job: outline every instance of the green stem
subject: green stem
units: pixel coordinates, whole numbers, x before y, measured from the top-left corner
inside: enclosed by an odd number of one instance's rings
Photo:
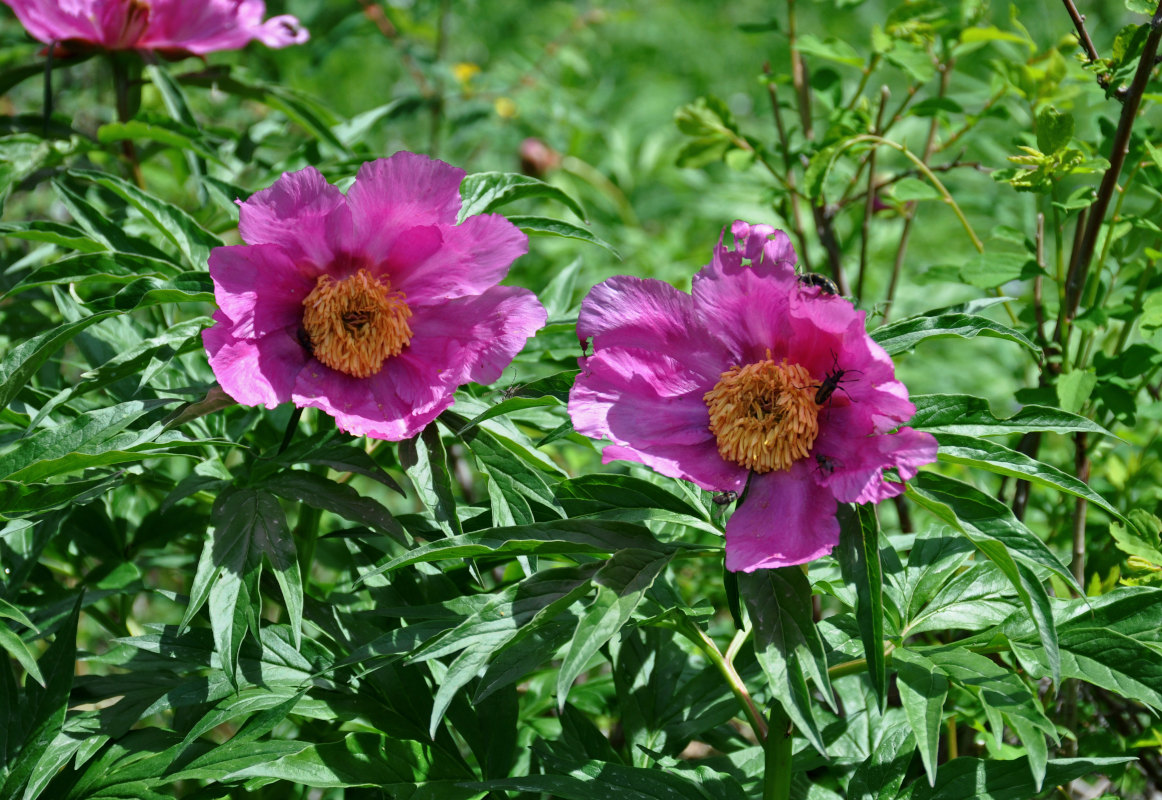
[[[773,700],[771,708],[769,734],[764,744],[765,762],[763,793],[763,800],[786,800],[790,797],[791,785],[793,740],[789,718],[784,708],[777,700]]]
[[[767,738],[767,729],[766,724],[754,703],[744,683],[731,662],[723,655],[710,637],[695,624],[684,618],[676,625],[675,630],[683,635],[698,647],[703,653],[719,670],[733,693],[739,701],[741,707],[758,740],[764,742]],[[730,652],[736,652],[740,643],[732,642]],[[748,636],[750,631],[740,631],[735,638]]]

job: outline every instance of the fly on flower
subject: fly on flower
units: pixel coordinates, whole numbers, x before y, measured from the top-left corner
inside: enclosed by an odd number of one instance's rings
[[[265,0],[91,0],[0,0],[10,7],[31,36],[46,44],[58,44],[70,50],[98,49],[109,50],[152,50],[173,57],[205,54],[214,51],[240,49],[254,39],[275,48],[306,42],[310,36],[294,16],[282,15],[264,21]]]
[[[404,152],[363,165],[346,196],[312,167],[285,175],[241,204],[239,231],[246,245],[215,248],[208,261],[218,304],[214,325],[203,333],[210,363],[223,389],[239,403],[272,407],[284,402],[323,409],[347,432],[395,441],[411,437],[452,404],[455,388],[470,381],[495,382],[529,338],[546,323],[546,311],[529,290],[498,285],[513,261],[527,251],[527,236],[500,215],[476,215],[457,224],[463,170],[420,155]]]
[[[736,222],[733,226],[734,249],[719,244],[710,263],[694,276],[692,295],[657,280],[618,276],[597,285],[582,302],[577,335],[593,338],[593,348],[572,391],[568,408],[577,432],[609,441],[602,458],[636,461],[714,492],[738,492],[743,499],[726,528],[726,566],[736,572],[804,563],[828,553],[838,541],[837,502],[874,503],[902,493],[904,484],[885,479],[884,470],[894,469],[902,482],[914,476],[918,467],[936,459],[937,444],[931,435],[900,426],[915,412],[887,354],[866,334],[864,315],[843,298],[800,283],[795,271],[796,255],[787,236],[773,227]],[[835,382],[835,364],[860,377],[820,400],[818,387]]]

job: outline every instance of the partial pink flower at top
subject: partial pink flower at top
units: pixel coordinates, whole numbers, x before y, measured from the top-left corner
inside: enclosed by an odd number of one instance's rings
[[[823,288],[800,281],[795,272],[796,255],[786,234],[771,227],[735,222],[733,250],[719,244],[710,263],[694,276],[692,295],[657,280],[618,276],[597,285],[583,301],[578,326],[579,338],[593,340],[594,354],[582,360],[582,371],[570,393],[569,412],[578,433],[611,441],[603,450],[603,460],[631,460],[712,491],[744,494],[726,529],[726,567],[734,572],[805,563],[828,553],[838,541],[837,502],[877,502],[903,492],[903,483],[885,479],[884,470],[894,468],[900,480],[912,478],[920,465],[936,460],[937,444],[931,435],[902,427],[915,411],[887,353],[866,334],[863,312]]]
[[[323,409],[347,432],[390,440],[413,437],[452,403],[455,389],[466,382],[493,383],[548,316],[530,290],[497,285],[515,259],[527,252],[527,236],[498,214],[472,216],[457,224],[463,171],[425,156],[401,152],[363,165],[346,196],[312,167],[288,174],[241,204],[239,231],[246,245],[215,247],[208,261],[219,309],[203,337],[212,368],[224,390],[239,403],[272,407],[284,402]]]
[[[282,15],[263,21],[266,3],[262,0],[0,0],[10,6],[27,31],[36,39],[47,44],[60,44],[68,49],[153,50],[170,56],[203,55],[213,51],[239,49],[255,39],[275,48],[306,42],[310,36],[294,16]]]

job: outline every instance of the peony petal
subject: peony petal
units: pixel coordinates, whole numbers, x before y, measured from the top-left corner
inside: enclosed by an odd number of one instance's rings
[[[238,338],[252,338],[286,328],[297,328],[302,319],[302,302],[314,287],[316,281],[299,270],[282,249],[274,245],[216,247],[209,257],[209,270],[215,286],[215,298],[222,312],[234,324],[232,335]]]
[[[618,347],[650,351],[661,354],[678,354],[685,368],[714,382],[732,363],[731,353],[696,313],[693,300],[689,295],[662,281],[617,275],[595,286],[583,300],[577,327],[578,336],[583,341],[592,336],[595,353],[607,348]]]
[[[250,245],[269,244],[281,247],[294,263],[305,269],[313,269],[317,275],[334,260],[337,253],[346,249],[339,245],[351,239],[351,221],[344,196],[312,166],[296,172],[286,173],[268,188],[258,192],[241,204],[239,230],[242,239]]]
[[[732,571],[752,572],[756,569],[774,568],[805,563],[829,553],[839,540],[839,526],[836,517],[837,503],[829,490],[816,484],[812,478],[806,461],[798,461],[788,470],[752,475],[742,502],[726,524],[726,567]]]
[[[386,261],[391,282],[406,293],[410,302],[421,304],[478,294],[495,285],[506,276],[512,263],[528,251],[528,237],[505,218],[495,215],[479,215],[468,218],[461,225],[426,228],[441,233],[439,247],[431,247],[425,252],[426,245],[416,237],[416,229],[401,235],[391,242]],[[375,261],[373,248],[368,255]]]
[[[233,335],[233,324],[222,312],[218,310],[213,317],[218,323],[203,331],[203,341],[209,356],[209,362],[223,390],[238,402],[247,405],[261,405],[272,408],[290,399],[297,376],[308,360],[306,353],[293,335],[287,331],[278,331],[257,339],[237,338]]]
[[[138,44],[140,48],[201,55],[218,50],[240,49],[256,39],[271,47],[281,47],[308,41],[309,34],[294,17],[285,14],[263,22],[265,3],[261,0],[201,0],[195,3],[184,0],[152,0],[152,18],[148,31]]]
[[[465,174],[464,170],[422,155],[401,151],[389,157],[365,163],[360,167],[355,181],[348,191],[347,198],[355,229],[362,238],[361,250],[376,262],[384,260],[390,252],[395,239],[402,231],[418,226],[455,226],[461,203],[459,188]]]
[[[74,40],[97,44],[103,44],[103,30],[97,26],[96,0],[1,0],[7,5],[32,37],[46,44]]]
[[[762,276],[748,268],[729,272],[728,253],[693,276],[693,300],[702,325],[712,330],[728,344],[735,363],[746,364],[766,359],[768,350],[775,360],[786,358],[797,362],[797,356],[787,346],[792,332],[788,315],[789,300],[795,284]]]
[[[522,288],[495,286],[482,294],[471,297],[462,297],[433,306],[413,309],[411,345],[401,354],[400,359],[440,374],[442,381],[457,385],[469,381],[487,384],[497,380],[530,338],[547,320],[547,312],[531,291]]]

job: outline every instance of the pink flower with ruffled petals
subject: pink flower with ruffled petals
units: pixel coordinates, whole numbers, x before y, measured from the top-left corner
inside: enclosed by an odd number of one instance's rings
[[[718,244],[711,262],[694,276],[691,295],[659,281],[619,275],[596,286],[583,301],[577,330],[581,340],[593,338],[593,354],[585,358],[570,397],[569,412],[578,433],[611,441],[603,450],[603,461],[632,460],[711,491],[741,493],[741,502],[726,526],[726,567],[744,572],[804,563],[826,554],[838,543],[837,503],[874,503],[902,493],[903,483],[885,479],[884,470],[893,468],[901,481],[914,477],[918,467],[936,460],[937,445],[933,436],[904,427],[915,411],[887,353],[866,334],[864,315],[844,299],[801,282],[795,272],[796,255],[787,236],[773,227],[735,222],[733,249]]]
[[[425,156],[401,152],[363,165],[345,196],[312,167],[288,174],[241,204],[239,231],[246,245],[214,248],[208,261],[219,309],[203,337],[212,368],[223,389],[239,403],[272,407],[284,402],[323,409],[347,432],[394,441],[412,437],[452,404],[454,391],[465,382],[493,383],[548,316],[530,290],[497,285],[515,259],[527,252],[527,236],[500,215],[476,215],[457,224],[463,171]]]
[[[203,55],[213,51],[239,49],[255,39],[274,48],[306,42],[310,36],[294,16],[280,15],[264,21],[265,0],[74,0],[1,0],[10,7],[29,33],[38,40],[47,44],[58,43],[72,50],[95,48],[107,50],[153,50],[170,56]]]

